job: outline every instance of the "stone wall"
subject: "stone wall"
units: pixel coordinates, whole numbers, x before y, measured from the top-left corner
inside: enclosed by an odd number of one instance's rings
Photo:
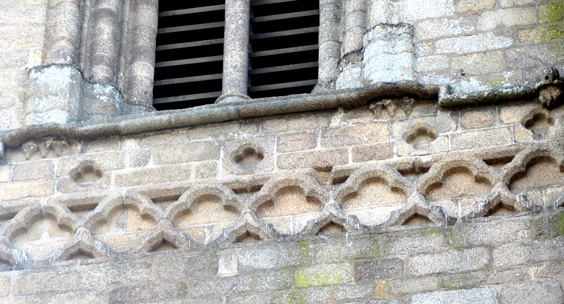
[[[518,100],[493,106],[446,110],[439,108],[435,101],[406,98],[379,99],[365,106],[262,118],[136,134],[83,139],[49,136],[6,145],[0,188],[2,225],[0,229],[4,303],[15,303],[209,303],[366,303],[506,303],[522,303],[515,300],[525,298],[532,303],[562,303],[564,244],[562,240],[563,168],[562,127],[563,107],[547,108],[535,100]]]
[[[195,252],[179,250],[137,255],[117,260],[101,259],[59,262],[48,268],[37,267],[26,270],[5,271],[0,275],[2,303],[191,303],[345,303],[349,304],[450,303],[562,303],[564,296],[562,291],[564,246],[562,234],[563,212],[541,215],[481,220],[449,228],[415,229],[402,229],[384,234],[305,237],[300,240],[268,241],[228,245],[216,250]]]
[[[177,111],[136,113],[127,105],[149,107],[151,80],[152,36],[156,32],[155,1],[0,0],[0,40],[6,45],[0,56],[0,209],[0,303],[452,303],[564,303],[564,127],[563,82],[558,72],[564,68],[562,1],[529,0],[359,1],[323,0],[320,4],[320,83],[312,94],[230,102]],[[96,34],[98,28],[112,38]]]
[[[470,1],[462,0],[423,1],[419,0],[385,1],[357,1],[323,0],[320,5],[319,83],[315,92],[367,87],[384,82],[413,81],[445,88],[454,94],[474,94],[493,89],[536,86],[545,74],[547,68],[564,69],[564,34],[562,2],[558,0],[495,1],[491,0]],[[0,2],[4,11],[1,21],[4,46],[0,69],[3,80],[0,85],[0,130],[15,129],[22,126],[55,123],[79,125],[85,123],[104,122],[113,117],[151,110],[155,41],[157,26],[157,0],[133,1],[20,0]],[[233,86],[241,87],[241,83],[226,81],[224,91]],[[232,60],[245,62],[244,53]],[[232,81],[243,81],[244,75]]]
[[[358,87],[381,81],[418,80],[424,83],[450,85],[456,90],[462,92],[472,92],[499,87],[535,83],[534,70],[546,65],[562,69],[564,50],[562,42],[564,32],[561,1],[499,1],[491,0],[469,1],[432,1],[403,0],[393,1],[346,1],[343,6],[342,21],[343,35],[333,35],[334,48],[340,47],[339,69],[336,84],[337,88]]]
[[[44,1],[24,0],[20,1],[4,0],[0,2],[0,7],[3,12],[0,17],[0,39],[2,47],[0,58],[0,130],[14,129],[22,126],[23,117],[24,101],[26,93],[26,86],[28,78],[27,68],[42,65],[42,57],[46,16],[46,9]]]

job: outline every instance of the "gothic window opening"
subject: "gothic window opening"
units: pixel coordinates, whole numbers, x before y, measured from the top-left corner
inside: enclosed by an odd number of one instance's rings
[[[185,108],[213,103],[221,95],[222,87],[223,54],[225,5],[225,0],[203,0],[175,1],[169,0],[159,2],[159,13],[155,70],[155,79],[153,95],[153,104],[156,109],[161,110]]]
[[[310,93],[317,83],[318,69],[319,0],[253,0],[251,4],[251,17],[250,21],[251,31],[250,39],[249,86],[249,96],[254,98],[289,95],[293,94]]]

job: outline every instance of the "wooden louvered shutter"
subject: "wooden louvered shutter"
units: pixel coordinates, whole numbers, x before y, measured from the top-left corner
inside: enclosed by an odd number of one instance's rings
[[[223,45],[225,9],[224,0],[192,0],[188,1],[174,0],[161,0],[159,4],[159,28],[157,36],[157,43],[154,94],[154,107],[160,110],[184,108],[213,103],[221,94],[222,87]]]
[[[252,0],[251,5],[251,33],[250,42],[251,46],[249,74],[250,78],[249,94],[252,98],[279,96],[311,92],[317,82],[318,62],[319,0]]]

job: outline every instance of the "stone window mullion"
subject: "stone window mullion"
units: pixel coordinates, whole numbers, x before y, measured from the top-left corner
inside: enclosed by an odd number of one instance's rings
[[[226,0],[225,5],[225,24],[224,47],[223,77],[222,90],[222,95],[217,102],[223,102],[244,99],[248,99],[247,86],[248,88],[248,58],[249,54],[248,49],[249,42],[250,0]]]

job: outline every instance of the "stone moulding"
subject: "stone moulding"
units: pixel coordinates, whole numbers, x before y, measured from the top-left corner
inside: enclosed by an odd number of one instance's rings
[[[474,94],[467,94],[455,93],[449,86],[443,86],[423,84],[417,81],[379,82],[366,87],[329,91],[322,91],[311,94],[296,95],[255,99],[229,103],[208,105],[187,109],[135,114],[112,118],[103,123],[70,125],[48,124],[29,126],[7,131],[1,133],[2,143],[7,147],[15,147],[30,139],[54,136],[66,138],[85,139],[107,136],[133,134],[183,127],[225,122],[243,119],[330,109],[342,107],[352,107],[365,105],[375,99],[387,97],[415,96],[421,99],[430,99],[437,98],[439,106],[448,107],[456,107],[492,103],[523,98],[530,98],[547,95],[541,92],[546,88],[551,88],[551,92],[556,88],[559,93],[564,85],[555,69],[549,69],[537,78],[541,79],[535,85],[494,89]],[[547,101],[540,97],[540,102],[553,107],[555,101]]]
[[[122,255],[156,251],[165,243],[169,249],[192,249],[219,248],[240,240],[247,235],[257,240],[272,240],[295,239],[317,235],[328,225],[340,227],[341,231],[348,234],[376,233],[422,227],[436,227],[489,218],[500,207],[511,210],[513,215],[522,215],[561,207],[564,201],[564,194],[560,193],[552,202],[545,202],[544,206],[534,204],[527,199],[528,192],[515,191],[508,186],[514,176],[528,170],[529,163],[540,157],[551,158],[559,169],[564,161],[564,153],[561,147],[547,143],[532,145],[516,152],[512,147],[497,148],[495,153],[507,152],[514,156],[512,161],[500,167],[489,167],[478,154],[457,153],[430,164],[430,169],[417,180],[410,180],[404,176],[390,163],[366,163],[354,170],[343,184],[337,187],[320,185],[314,178],[304,173],[295,174],[291,177],[276,175],[268,179],[259,191],[251,195],[238,195],[228,186],[229,181],[219,180],[213,183],[188,185],[186,190],[176,201],[165,207],[155,204],[148,195],[139,194],[148,189],[131,189],[107,192],[100,196],[96,207],[85,213],[76,214],[65,199],[71,197],[66,194],[57,195],[26,206],[17,211],[0,210],[0,216],[6,218],[7,212],[14,214],[13,218],[3,225],[0,231],[0,261],[5,264],[24,267],[36,262],[45,263],[71,259],[75,257],[110,258]],[[343,211],[342,204],[348,194],[359,191],[362,183],[373,178],[381,179],[386,186],[399,189],[407,195],[407,201],[391,213],[385,222],[370,226],[361,223],[358,218]],[[297,189],[306,197],[312,197],[319,202],[322,209],[306,222],[304,227],[289,234],[277,231],[274,225],[266,222],[257,216],[257,209],[266,202],[276,200],[278,191],[289,188]],[[464,198],[472,201],[473,209],[465,215],[454,216],[425,196],[430,185],[442,184],[452,168],[465,168],[464,173],[488,181],[489,191],[483,195]],[[177,215],[187,210],[202,197],[215,197],[224,206],[229,206],[237,210],[237,218],[226,226],[219,226],[217,236],[203,243],[195,241],[187,227],[202,227],[216,224],[192,224],[176,228],[174,221]],[[97,224],[111,217],[112,212],[120,207],[133,211],[156,224],[141,229],[122,232],[133,238],[132,244],[125,249],[116,249],[106,242],[104,235],[116,235],[116,231],[95,235]],[[70,232],[68,237],[40,238],[41,243],[57,242],[57,249],[51,250],[47,258],[35,260],[28,257],[24,248],[20,250],[21,240],[14,244],[14,239],[20,235],[26,234],[35,221],[50,217],[53,224]],[[91,200],[81,196],[76,198],[84,204],[92,204]],[[407,223],[415,217],[420,217],[427,222]],[[275,215],[286,219],[302,214],[290,215]],[[446,198],[456,198],[459,194],[455,191]],[[555,190],[563,184],[557,183],[549,186]],[[378,204],[378,198],[368,197]],[[31,239],[25,236],[23,245]],[[31,231],[30,237],[39,237]]]

